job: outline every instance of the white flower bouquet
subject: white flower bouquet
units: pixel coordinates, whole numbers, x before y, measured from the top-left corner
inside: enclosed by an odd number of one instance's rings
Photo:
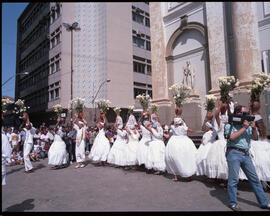
[[[149,104],[151,101],[151,97],[149,95],[141,94],[139,95],[137,95],[136,98],[140,103],[144,111],[146,111],[148,108]]]
[[[13,101],[12,101],[7,98],[8,99],[2,99],[2,112],[5,114],[9,109],[10,105],[14,103]]]
[[[158,105],[154,103],[152,103],[151,106],[152,113],[156,113],[158,110]]]
[[[172,90],[174,101],[175,99],[175,103],[179,108],[185,100],[189,97],[192,90],[191,87],[188,86],[183,84],[176,84],[172,85],[169,89],[171,92]]]
[[[213,110],[215,106],[215,102],[217,101],[217,97],[216,97],[213,95],[207,95],[205,96],[206,98],[206,103],[203,105],[205,105],[205,109],[208,111],[212,111]]]
[[[14,107],[16,114],[22,114],[22,113],[27,111],[27,108],[30,108],[28,107],[26,107],[24,103],[24,100],[18,99],[15,103],[15,109]]]
[[[59,104],[55,104],[57,105],[53,106],[54,112],[58,115],[56,116],[60,116],[63,110],[63,107]]]
[[[73,99],[70,101],[71,109],[72,107],[72,105],[77,113],[84,111],[83,110],[85,99],[84,99],[77,97]]]
[[[251,88],[248,89],[248,94],[249,92],[252,101],[258,101],[260,100],[260,96],[262,92],[263,92],[265,88],[269,86],[270,82],[270,75],[268,75],[262,72],[263,73],[256,73],[252,76],[255,78],[252,82],[251,84]]]
[[[109,104],[112,103],[108,100],[104,99],[98,99],[94,102],[96,102],[98,106],[98,110],[99,109],[101,113],[106,113],[109,109]]]
[[[128,113],[129,113],[133,112],[134,108],[134,106],[129,106],[128,109]]]
[[[114,111],[116,114],[120,114],[121,110],[121,108],[117,107],[115,109],[114,107]]]
[[[237,87],[239,86],[239,82],[237,78],[236,80],[234,76],[221,76],[223,77],[219,77],[218,80],[220,89],[221,99],[224,102],[228,102],[231,97],[230,98],[229,92],[233,90]]]

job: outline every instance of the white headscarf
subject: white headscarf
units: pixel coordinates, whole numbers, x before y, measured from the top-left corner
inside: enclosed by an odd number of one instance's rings
[[[83,125],[85,124],[81,121],[78,122],[78,123]]]
[[[180,125],[182,123],[182,119],[180,118],[174,118],[174,124],[176,125]]]

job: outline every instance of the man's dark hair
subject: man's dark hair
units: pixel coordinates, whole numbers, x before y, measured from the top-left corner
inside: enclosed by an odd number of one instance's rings
[[[244,106],[240,105],[237,105],[234,110],[234,114],[236,114],[240,112],[242,112],[242,107]]]

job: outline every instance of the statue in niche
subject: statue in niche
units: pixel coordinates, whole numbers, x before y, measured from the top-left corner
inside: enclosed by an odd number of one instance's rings
[[[187,61],[186,64],[187,64],[185,68],[184,66],[184,75],[182,83],[192,88],[193,90],[194,88],[194,84],[195,72],[193,67],[190,62],[191,61]]]

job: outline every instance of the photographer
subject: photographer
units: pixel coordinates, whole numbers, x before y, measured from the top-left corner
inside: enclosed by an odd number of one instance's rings
[[[258,139],[258,137],[254,121],[243,120],[243,124],[239,124],[232,122],[230,124],[226,124],[224,134],[227,139],[227,147],[226,156],[228,167],[228,187],[229,207],[234,211],[241,211],[241,209],[237,203],[237,186],[239,179],[239,173],[240,167],[244,172],[248,179],[252,187],[258,201],[262,209],[263,208],[270,209],[270,205],[264,192],[262,186],[258,177],[256,171],[249,154],[250,142],[251,138]],[[243,116],[249,112],[246,107],[239,105],[235,107],[234,114]]]

